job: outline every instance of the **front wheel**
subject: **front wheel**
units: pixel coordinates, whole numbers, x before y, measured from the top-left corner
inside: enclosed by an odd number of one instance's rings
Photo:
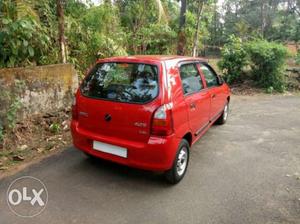
[[[216,124],[220,124],[221,125],[226,123],[228,117],[229,111],[229,102],[227,102],[225,106],[221,116],[220,116],[216,122]]]
[[[184,139],[183,138],[179,145],[178,150],[175,157],[172,168],[170,170],[166,171],[165,176],[168,182],[172,184],[176,184],[182,180],[186,172],[188,166],[189,160],[189,143]]]

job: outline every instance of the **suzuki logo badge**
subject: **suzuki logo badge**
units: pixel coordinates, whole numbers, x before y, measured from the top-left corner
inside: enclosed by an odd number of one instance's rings
[[[112,118],[110,114],[105,114],[104,118],[106,122],[107,120],[107,122],[111,121]]]

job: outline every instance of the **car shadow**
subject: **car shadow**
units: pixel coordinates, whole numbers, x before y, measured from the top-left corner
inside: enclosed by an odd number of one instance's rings
[[[78,157],[77,162],[72,165],[69,169],[73,169],[72,173],[74,172],[78,172],[84,176],[88,176],[89,178],[98,179],[102,182],[106,181],[125,184],[123,182],[132,183],[145,185],[150,185],[160,187],[168,187],[172,186],[166,181],[162,172],[155,172],[138,169],[119,164],[98,158],[95,158],[87,156],[83,153],[73,148],[69,148],[71,149],[67,149],[66,155],[61,155],[65,157],[69,157],[68,153],[76,154],[76,157]]]

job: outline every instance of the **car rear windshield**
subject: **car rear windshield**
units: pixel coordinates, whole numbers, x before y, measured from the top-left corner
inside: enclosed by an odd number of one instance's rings
[[[81,93],[85,96],[100,99],[122,102],[135,103],[145,103],[154,99],[158,94],[158,71],[157,66],[148,64],[135,63],[111,62],[109,63],[100,63],[95,66],[84,80],[81,86]]]

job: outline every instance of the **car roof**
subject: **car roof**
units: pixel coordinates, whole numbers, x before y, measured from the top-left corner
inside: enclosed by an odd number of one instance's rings
[[[198,57],[183,56],[175,55],[134,55],[130,56],[119,56],[102,59],[97,62],[104,61],[136,61],[134,62],[141,61],[151,61],[155,62],[170,61],[192,61],[196,60],[200,61],[207,62],[207,59]]]

